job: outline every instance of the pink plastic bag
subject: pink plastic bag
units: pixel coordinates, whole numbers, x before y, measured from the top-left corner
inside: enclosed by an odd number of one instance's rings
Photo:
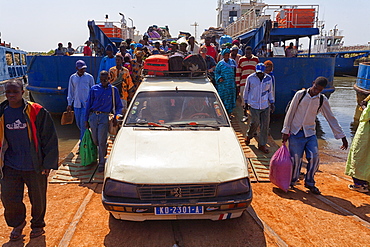
[[[289,151],[288,150],[285,143],[283,141],[283,145],[275,152],[270,161],[270,172],[269,177],[271,182],[286,192],[289,188],[291,180],[292,172],[292,163]]]

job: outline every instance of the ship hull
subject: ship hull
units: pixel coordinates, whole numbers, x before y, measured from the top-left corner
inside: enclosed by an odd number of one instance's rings
[[[356,82],[354,86],[354,90],[356,91],[357,101],[359,105],[370,93],[370,63],[368,62],[366,63],[360,63],[358,71],[357,78]]]
[[[329,82],[328,86],[325,88],[323,93],[328,97],[334,92],[333,79],[334,81],[334,72],[335,58],[329,57],[316,57],[312,58],[302,57],[293,58],[277,57],[273,57],[271,58],[260,58],[261,61],[270,60],[274,63],[275,89],[275,115],[281,115],[285,114],[285,110],[287,103],[291,100],[295,93],[297,91],[303,88],[307,88],[311,87],[314,80],[319,76],[323,76],[327,78]]]
[[[87,72],[93,75],[96,80],[101,58],[102,57],[72,56],[27,56],[28,66],[28,84],[27,88],[33,100],[46,108],[50,113],[62,113],[67,108],[67,98],[69,78],[72,74],[76,72],[76,61],[81,59],[84,60],[87,65]]]

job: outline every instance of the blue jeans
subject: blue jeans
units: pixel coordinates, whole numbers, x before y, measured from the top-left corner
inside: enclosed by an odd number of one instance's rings
[[[77,127],[80,129],[80,141],[82,141],[83,136],[86,129],[85,126],[85,108],[74,108],[74,113]]]
[[[293,185],[298,181],[302,164],[303,151],[305,152],[307,161],[308,161],[307,167],[307,171],[305,177],[305,184],[309,186],[314,186],[315,184],[314,176],[319,166],[319,161],[318,144],[316,134],[309,137],[304,137],[304,131],[300,130],[296,135],[291,134],[289,138],[289,148],[290,154],[293,164],[293,171],[291,185]]]
[[[104,167],[105,163],[105,157],[107,153],[107,149],[108,127],[108,120],[109,115],[105,113],[98,114],[96,113],[90,113],[89,119],[89,123],[92,135],[92,138],[94,143],[98,148],[99,165]]]

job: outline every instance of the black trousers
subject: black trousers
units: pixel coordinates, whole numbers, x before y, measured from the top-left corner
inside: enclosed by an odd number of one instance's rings
[[[40,228],[45,227],[45,222],[44,220],[46,209],[47,176],[41,174],[34,171],[24,171],[16,170],[8,166],[4,166],[3,171],[3,178],[1,181],[1,200],[4,207],[4,214],[7,225],[11,227],[17,227],[25,221],[26,215],[26,208],[23,200],[25,183],[28,189],[28,194],[31,204],[31,228]]]

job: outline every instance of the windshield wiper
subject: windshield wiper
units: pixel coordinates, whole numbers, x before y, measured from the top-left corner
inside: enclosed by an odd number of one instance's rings
[[[168,125],[161,124],[153,122],[139,121],[141,122],[136,122],[126,123],[125,126],[142,126],[157,127],[161,127],[166,128],[170,130],[172,130],[172,126]]]
[[[190,128],[199,127],[208,127],[213,128],[219,130],[220,128],[221,127],[207,124],[203,124],[195,122],[190,122],[188,123],[174,124],[171,126],[186,127],[192,127]]]
[[[158,127],[162,127],[166,128],[170,130],[172,130],[172,126],[170,125],[166,125],[153,122],[148,122],[148,125],[151,126]]]

